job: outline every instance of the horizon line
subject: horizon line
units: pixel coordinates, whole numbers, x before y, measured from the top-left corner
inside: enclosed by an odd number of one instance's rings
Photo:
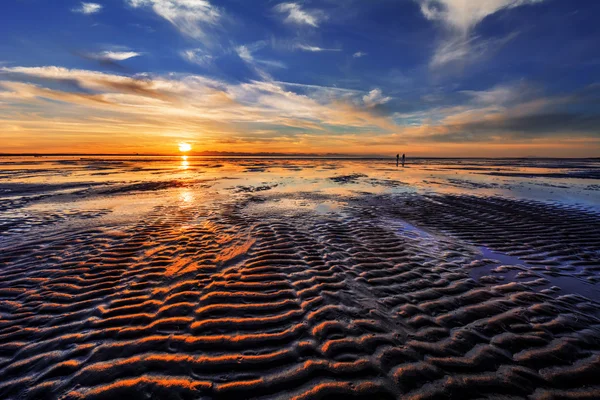
[[[207,151],[190,154],[174,153],[39,153],[35,152],[21,153],[0,153],[0,157],[58,157],[62,156],[69,157],[98,157],[102,156],[117,157],[180,157],[184,156],[199,157],[292,157],[315,158],[345,158],[364,159],[368,158],[373,159],[395,159],[395,156],[372,154],[321,153],[288,153],[266,152],[229,152]],[[575,160],[577,159],[600,160],[600,157],[559,157],[537,156],[532,155],[519,157],[467,156],[427,156],[417,155],[406,158],[415,159],[570,159]]]

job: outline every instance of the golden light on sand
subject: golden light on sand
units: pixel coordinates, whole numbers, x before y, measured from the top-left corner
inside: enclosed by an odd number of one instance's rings
[[[192,147],[191,144],[183,142],[181,143],[179,143],[179,151],[183,153],[185,153],[191,151]]]

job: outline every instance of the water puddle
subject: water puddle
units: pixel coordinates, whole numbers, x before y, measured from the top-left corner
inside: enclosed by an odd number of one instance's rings
[[[412,238],[433,239],[434,236],[427,232],[405,221],[401,221],[401,229],[400,234]]]
[[[287,213],[296,213],[309,212],[321,215],[333,213],[340,213],[345,203],[325,200],[321,201],[306,199],[296,199],[282,198],[280,199],[272,199],[264,202],[251,204],[247,208],[249,212],[266,213],[270,213],[277,211]]]
[[[565,271],[557,272],[549,270],[542,266],[529,264],[520,258],[492,250],[486,247],[478,247],[482,255],[475,259],[486,263],[471,269],[470,275],[478,281],[486,283],[504,283],[517,282],[527,284],[544,293],[556,296],[571,294],[577,294],[596,302],[600,302],[600,286],[576,275],[578,271],[569,272]]]

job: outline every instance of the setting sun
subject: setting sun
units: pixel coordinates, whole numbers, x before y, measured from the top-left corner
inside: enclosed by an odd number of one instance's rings
[[[184,153],[187,152],[191,151],[192,147],[191,144],[187,143],[180,143],[179,146],[179,151]]]

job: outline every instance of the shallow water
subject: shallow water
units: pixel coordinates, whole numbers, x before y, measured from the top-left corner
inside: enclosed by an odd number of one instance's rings
[[[413,160],[403,169],[390,160],[267,159],[172,157],[94,157],[30,158],[0,157],[0,398],[333,398],[345,397],[368,398],[600,398],[597,375],[600,370],[600,193],[598,160]]]
[[[218,190],[249,192],[265,190],[285,193],[302,192],[338,194],[373,193],[441,193],[486,196],[498,195],[518,199],[529,199],[597,207],[600,202],[600,180],[596,176],[600,170],[600,160],[498,160],[422,159],[411,161],[404,167],[397,167],[392,160],[351,160],[258,158],[254,159],[236,158],[229,159],[185,157],[0,157],[0,199],[5,201],[23,199],[43,195],[85,194],[85,190],[93,191],[95,196],[111,193],[134,193],[159,189],[205,185]]]

